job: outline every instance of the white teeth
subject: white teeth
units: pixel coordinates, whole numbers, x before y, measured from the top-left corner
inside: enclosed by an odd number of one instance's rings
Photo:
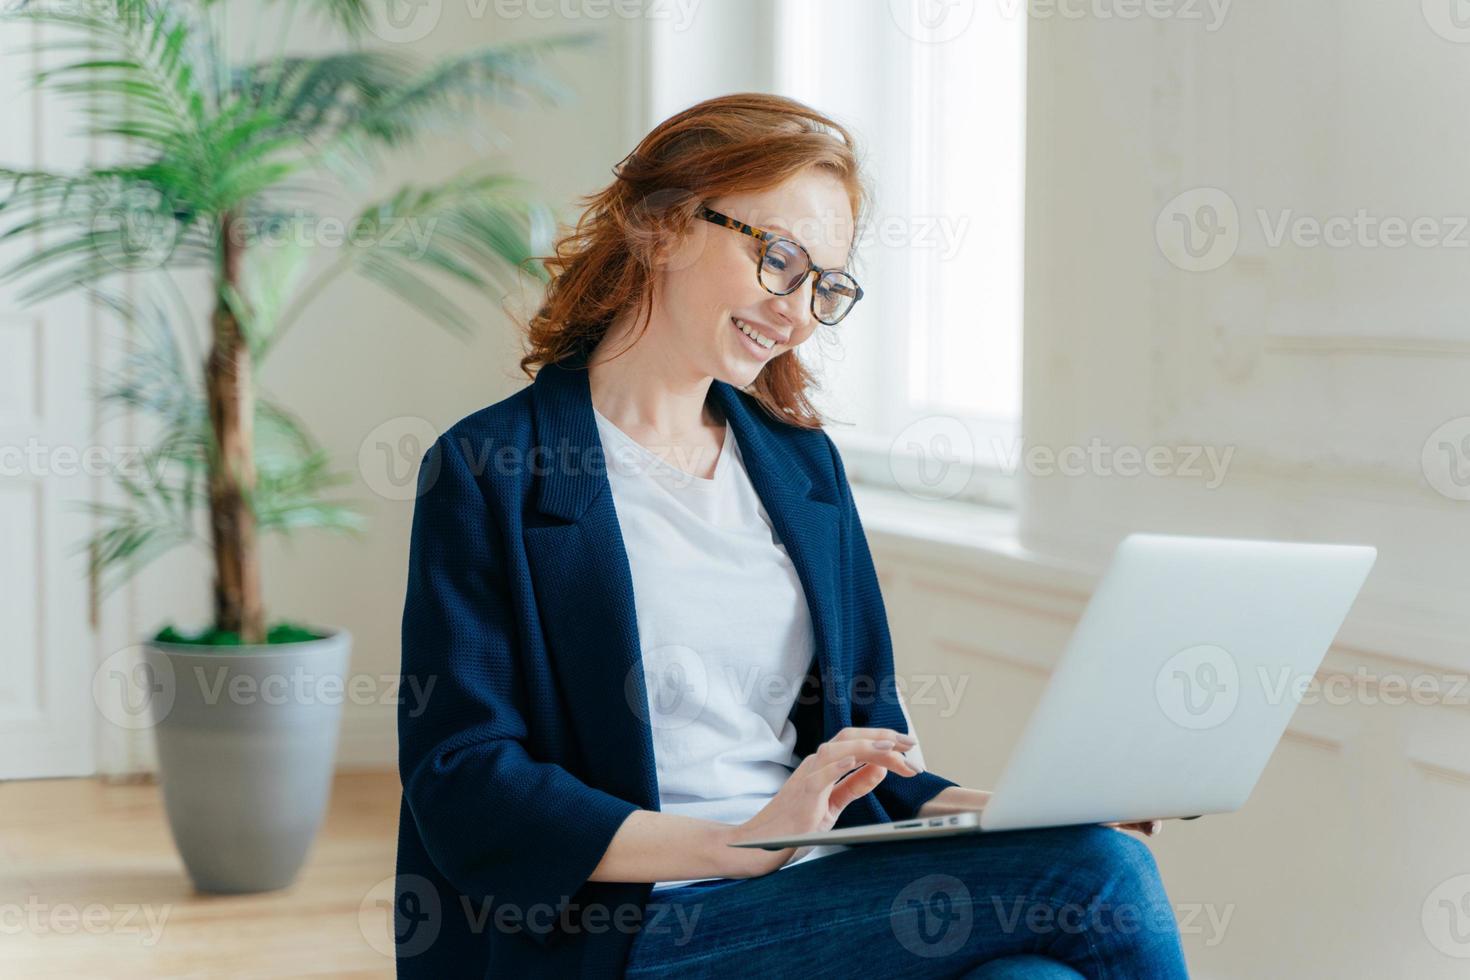
[[[755,331],[738,318],[731,318],[740,331],[757,342],[759,345],[768,350],[774,347],[776,342]]]

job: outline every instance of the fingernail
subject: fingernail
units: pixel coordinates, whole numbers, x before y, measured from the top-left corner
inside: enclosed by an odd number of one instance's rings
[[[893,748],[895,744],[891,739],[882,739],[874,741],[874,747],[881,750],[885,750]]]

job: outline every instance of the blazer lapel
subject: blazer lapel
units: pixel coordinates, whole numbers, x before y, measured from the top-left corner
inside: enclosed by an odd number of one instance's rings
[[[645,808],[657,810],[659,797],[630,571],[601,454],[585,367],[581,365],[545,365],[537,374],[532,391],[536,453],[528,462],[537,472],[534,501],[542,523],[527,522],[523,536],[552,668],[560,681],[582,753],[602,789]]]
[[[614,505],[592,407],[584,357],[541,367],[532,389],[537,454],[528,461],[537,471],[534,501],[540,519],[526,522],[524,540],[550,657],[581,738],[579,748],[604,790],[649,809],[658,809],[658,786],[631,573]],[[821,683],[841,685],[839,619],[831,599],[836,593],[840,506],[818,497],[812,481],[768,423],[751,415],[735,388],[715,379],[711,394],[728,418],[753,485],[797,569],[812,617]],[[833,698],[822,697],[825,731],[837,728]]]

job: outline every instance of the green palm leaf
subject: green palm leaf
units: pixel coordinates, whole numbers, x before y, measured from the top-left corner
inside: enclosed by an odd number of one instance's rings
[[[276,12],[280,43],[272,56],[230,63],[225,0],[18,0],[0,22],[43,25],[45,63],[35,83],[75,105],[86,135],[122,150],[114,162],[69,174],[0,167],[0,244],[34,240],[41,244],[0,272],[0,280],[22,280],[25,303],[81,290],[131,328],[134,341],[93,393],[102,410],[145,417],[153,434],[147,452],[112,476],[118,499],[90,505],[99,530],[85,543],[95,578],[107,591],[168,549],[199,538],[212,480],[237,480],[216,470],[221,458],[204,368],[207,345],[225,354],[215,365],[239,364],[240,339],[251,362],[264,358],[326,285],[350,270],[390,291],[440,325],[463,335],[478,321],[445,287],[490,294],[547,274],[532,259],[549,251],[553,217],[524,181],[480,169],[433,185],[408,185],[356,211],[349,240],[314,277],[304,233],[285,246],[264,247],[259,232],[299,232],[322,211],[340,211],[342,189],[362,186],[377,175],[378,154],[407,148],[428,134],[477,135],[482,107],[556,106],[571,96],[542,66],[549,54],[595,40],[583,35],[481,48],[425,64],[400,50],[360,48],[310,57],[285,51],[297,9],[316,14],[358,39],[383,0],[310,0],[262,4]],[[353,532],[362,525],[352,504],[331,497],[351,475],[335,471],[300,419],[251,386],[235,404],[253,420],[233,433],[248,442],[255,472],[214,503],[222,508],[243,497],[262,535],[311,528]],[[212,275],[213,319],[199,325],[173,280],[174,271],[203,268]],[[258,560],[242,546],[228,549],[238,580],[258,573]],[[216,582],[216,608],[242,604]],[[244,230],[245,240],[223,242],[221,228]],[[131,293],[114,290],[112,278],[127,273]],[[154,286],[168,286],[173,302],[160,301]]]
[[[523,181],[502,174],[467,174],[431,188],[405,187],[389,198],[365,209],[356,219],[366,245],[353,251],[358,271],[421,308],[451,330],[466,331],[473,325],[470,316],[442,295],[422,295],[427,287],[419,272],[434,272],[477,288],[508,284],[508,274],[512,269],[543,278],[545,271],[532,265],[532,258],[546,249],[554,222],[550,210],[528,201]]]
[[[119,107],[109,96],[127,99],[130,114],[139,119],[133,138],[154,144],[155,149],[204,155],[202,139],[213,100],[208,80],[211,76],[207,47],[202,41],[196,10],[189,5],[149,0],[117,0],[70,4],[35,3],[23,0],[8,17],[69,29],[75,36],[47,46],[49,50],[76,50],[80,60],[38,73],[36,81],[63,93],[87,98],[86,110],[99,134],[107,133],[106,115]]]

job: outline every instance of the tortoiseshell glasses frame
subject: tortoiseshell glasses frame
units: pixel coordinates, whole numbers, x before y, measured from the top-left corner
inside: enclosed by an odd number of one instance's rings
[[[811,306],[812,314],[821,324],[834,325],[842,320],[863,296],[863,289],[850,274],[841,270],[823,269],[815,265],[806,249],[798,242],[758,227],[750,225],[702,205],[697,213],[699,217],[757,239],[761,243],[756,262],[757,281],[769,292],[775,295],[787,295],[799,289],[810,275],[814,274],[818,277],[812,293]]]

